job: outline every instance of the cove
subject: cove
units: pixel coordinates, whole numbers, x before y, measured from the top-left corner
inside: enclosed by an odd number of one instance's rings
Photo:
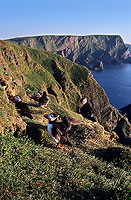
[[[99,84],[105,91],[108,97],[111,104],[115,107],[119,109],[131,103],[131,64],[126,64],[122,65],[105,65],[104,67],[104,71],[91,71],[95,79]]]

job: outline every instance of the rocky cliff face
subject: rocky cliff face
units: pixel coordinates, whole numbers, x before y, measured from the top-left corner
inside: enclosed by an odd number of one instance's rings
[[[83,36],[68,36],[64,35],[66,36],[42,36],[23,38],[18,38],[9,40],[9,41],[17,43],[17,44],[26,46],[39,49],[55,52],[71,60],[72,61],[77,63],[88,67],[96,65],[97,63],[101,61],[105,64],[130,62],[131,60],[130,53],[128,49],[124,43],[121,37],[116,35],[105,35]]]
[[[77,116],[82,117],[77,114],[80,100],[85,95],[88,99],[89,103],[93,109],[98,121],[107,131],[111,131],[115,130],[120,138],[130,135],[130,125],[127,119],[122,116],[117,109],[110,105],[109,101],[104,91],[95,80],[90,71],[86,67],[73,63],[60,55],[56,55],[52,53],[45,51],[23,47],[13,44],[6,42],[0,41],[0,91],[1,111],[5,107],[6,112],[1,112],[0,118],[2,126],[10,125],[15,123],[10,120],[13,118],[15,119],[16,113],[14,105],[9,101],[8,96],[9,93],[13,95],[21,95],[23,100],[27,102],[31,103],[31,100],[28,95],[31,93],[44,90],[48,92],[50,96],[50,100],[49,107],[46,108],[45,112],[56,112],[56,114],[65,115]],[[35,123],[39,124],[43,122],[43,111],[34,107],[33,111],[35,116]],[[38,116],[35,114],[38,113]]]
[[[130,53],[131,51],[131,44],[126,44],[127,48],[129,48]]]

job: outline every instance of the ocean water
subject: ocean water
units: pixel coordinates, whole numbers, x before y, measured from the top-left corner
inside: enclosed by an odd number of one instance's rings
[[[105,65],[104,67],[104,71],[91,71],[93,75],[93,76],[99,84],[105,91],[109,99],[110,103],[114,106],[119,109],[131,103],[131,64],[125,64],[123,65]]]

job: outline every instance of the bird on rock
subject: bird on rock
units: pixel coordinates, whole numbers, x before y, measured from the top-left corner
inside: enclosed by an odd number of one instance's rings
[[[86,97],[84,97],[81,99],[81,103],[82,105],[79,109],[79,113],[85,118],[93,121],[93,122],[97,121],[95,119],[93,110],[91,106],[90,106]]]
[[[19,113],[24,116],[26,116],[31,119],[33,119],[32,114],[31,116],[31,112],[26,103],[23,103],[21,97],[18,95],[14,96],[11,97],[11,98],[15,104],[16,108],[17,108]]]
[[[47,95],[45,91],[43,91],[43,93],[41,97],[39,98],[38,103],[39,101],[39,106],[42,107],[46,106],[47,105],[49,101],[49,97]]]
[[[53,114],[55,113],[51,113],[49,114],[45,114],[44,117],[48,119],[49,123],[48,121],[48,127],[47,125],[48,132],[50,136],[55,142],[57,145],[57,146],[61,147],[62,146],[67,145],[71,147],[72,145],[69,141],[68,139],[67,132],[71,129],[72,125],[77,125],[83,123],[79,120],[68,116],[63,117],[60,119],[57,118],[57,115]]]

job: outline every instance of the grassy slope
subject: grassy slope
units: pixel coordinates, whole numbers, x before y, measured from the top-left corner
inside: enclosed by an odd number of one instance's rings
[[[116,147],[113,149],[107,149],[109,160],[106,159],[105,150],[97,149],[98,152],[93,151],[90,153],[78,147],[74,147],[73,149],[58,149],[52,146],[48,147],[42,145],[38,145],[26,138],[17,138],[13,137],[8,133],[0,136],[0,142],[1,148],[0,155],[2,159],[0,163],[0,198],[3,199],[48,199],[91,199],[89,200],[98,199],[129,199],[130,194],[129,190],[131,179],[130,168],[131,164],[130,160],[131,156],[130,148]],[[114,155],[120,155],[115,157]]]
[[[104,130],[100,124],[85,120],[84,124],[72,128],[69,135],[70,140],[74,145],[73,149],[68,148],[58,149],[49,137],[47,131],[47,120],[43,118],[43,114],[53,111],[61,116],[67,114],[82,120],[84,119],[74,111],[77,109],[76,102],[78,103],[81,96],[82,81],[92,79],[89,71],[81,66],[64,59],[60,56],[51,53],[10,44],[5,42],[0,42],[0,65],[1,79],[4,83],[0,85],[0,92],[1,109],[4,108],[6,112],[1,112],[0,118],[2,126],[6,126],[6,132],[0,136],[0,156],[1,160],[0,165],[0,198],[3,199],[95,199],[102,199],[103,197],[106,199],[124,199],[123,195],[129,197],[129,191],[131,179],[130,169],[131,153],[129,148],[121,146],[111,139],[112,135]],[[8,99],[6,94],[9,93],[22,95],[24,101],[32,104],[31,109],[34,119],[30,120],[25,117],[19,117],[13,104]],[[48,87],[52,87],[53,91],[57,94],[57,99],[49,93],[50,101],[47,107],[42,109],[35,106],[36,102],[32,101],[27,95],[38,90],[47,90]],[[12,131],[10,134],[10,128],[14,117],[16,122],[21,119],[27,123],[27,133],[32,140],[25,137],[14,137]],[[114,158],[113,155],[119,155]],[[22,125],[22,121],[18,123]],[[97,82],[93,81],[94,85]],[[99,88],[101,92],[103,90]],[[108,157],[105,156],[107,153]]]
[[[7,92],[14,95],[18,94],[22,96],[23,100],[32,101],[28,98],[27,94],[34,92],[40,91],[47,90],[48,87],[51,87],[53,91],[57,94],[58,98],[58,103],[52,96],[49,98],[54,99],[55,103],[50,103],[50,107],[54,107],[59,103],[57,107],[61,107],[58,110],[58,115],[60,109],[65,110],[64,106],[68,108],[72,107],[75,108],[77,96],[79,96],[79,92],[76,87],[73,87],[74,85],[72,81],[68,79],[68,75],[64,69],[59,69],[59,66],[56,65],[57,60],[58,60],[56,55],[51,54],[47,52],[42,52],[38,50],[28,49],[20,47],[16,45],[9,45],[11,44],[1,42],[1,47],[0,51],[1,57],[1,72],[0,74],[2,82],[4,82],[4,86],[0,84],[1,88],[1,98],[2,106],[12,107],[12,104],[7,104],[8,100],[6,94]],[[67,101],[67,93],[68,95],[68,99],[74,98],[74,102]],[[69,86],[66,90],[66,92],[64,88],[67,81]],[[57,82],[58,79],[64,82]],[[55,79],[53,76],[55,72]],[[67,63],[68,66],[71,63]],[[70,85],[72,89],[70,87],[70,93],[69,90]],[[71,91],[73,88],[74,92]],[[57,57],[60,59],[62,58]],[[6,121],[6,114],[5,119]],[[62,85],[63,83],[63,89]],[[64,62],[63,65],[64,67]],[[4,97],[4,102],[3,100]],[[4,116],[4,111],[3,114]]]

